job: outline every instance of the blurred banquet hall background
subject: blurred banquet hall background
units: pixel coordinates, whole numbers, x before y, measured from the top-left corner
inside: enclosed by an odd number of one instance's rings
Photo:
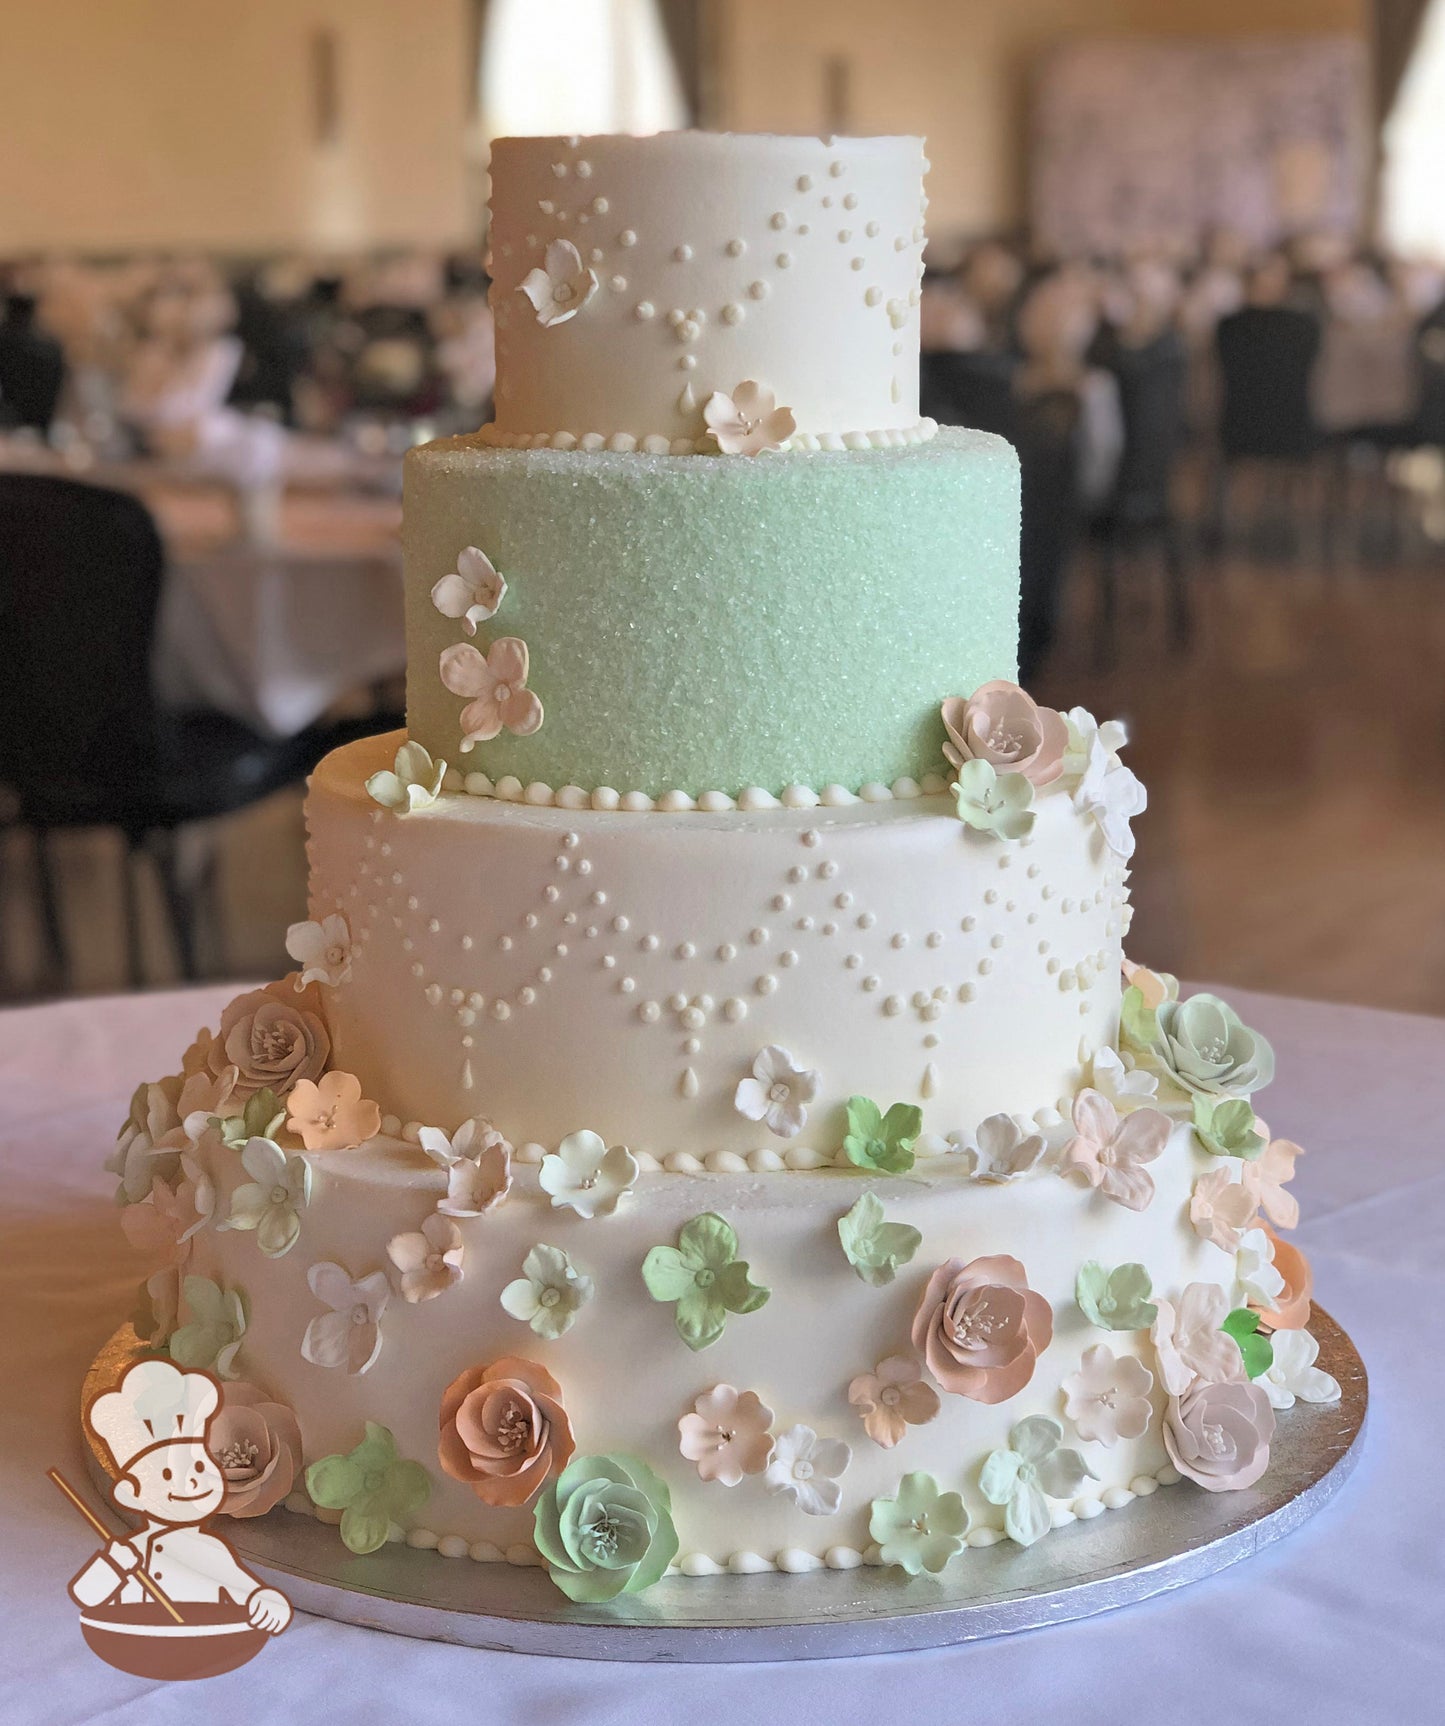
[[[503,133],[720,129],[925,133],[932,158],[922,380],[926,413],[1005,434],[1024,471],[1022,677],[1042,700],[1128,716],[1152,804],[1138,827],[1136,955],[1197,979],[1434,1013],[1445,1005],[1445,0],[643,0],[193,0],[53,0],[7,10],[0,99],[0,1000],[276,972],[286,923],[304,914],[303,776],[336,741],[399,723],[404,663],[397,531],[404,450],[487,419],[493,378],[484,237],[488,140]]]

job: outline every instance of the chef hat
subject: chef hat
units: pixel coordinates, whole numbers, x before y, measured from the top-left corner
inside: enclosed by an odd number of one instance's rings
[[[90,1426],[110,1451],[117,1469],[124,1473],[145,1450],[175,1440],[203,1442],[207,1426],[220,1398],[214,1381],[204,1372],[184,1371],[164,1359],[146,1359],[130,1366],[115,1389],[96,1398],[89,1409]]]

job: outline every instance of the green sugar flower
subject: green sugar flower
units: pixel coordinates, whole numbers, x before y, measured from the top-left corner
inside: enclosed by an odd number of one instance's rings
[[[1214,995],[1198,994],[1184,1001],[1166,1000],[1156,1008],[1157,1034],[1149,1048],[1150,1055],[1180,1087],[1191,1094],[1215,1097],[1243,1097],[1266,1087],[1274,1077],[1274,1053],[1267,1040],[1243,1024],[1232,1008]]]
[[[1034,785],[1021,773],[998,773],[991,763],[982,759],[970,759],[960,768],[957,780],[950,788],[956,796],[958,817],[971,829],[1005,840],[1018,840],[1032,832],[1036,817],[1033,807]]]
[[[285,1255],[295,1244],[301,1232],[301,1211],[311,1199],[312,1168],[305,1156],[284,1150],[268,1137],[256,1137],[248,1140],[242,1153],[242,1165],[252,1180],[237,1187],[232,1195],[229,1216],[221,1228],[254,1232],[262,1254],[273,1259]]]
[[[306,1487],[315,1505],[343,1512],[339,1529],[344,1543],[353,1553],[366,1554],[385,1544],[390,1526],[417,1511],[431,1494],[431,1481],[421,1464],[399,1458],[391,1430],[367,1420],[364,1439],[349,1454],[331,1454],[311,1464],[306,1471]]]
[[[236,1377],[235,1360],[247,1327],[248,1315],[245,1299],[239,1290],[223,1288],[209,1278],[187,1275],[182,1282],[182,1302],[190,1321],[174,1330],[169,1343],[169,1353],[176,1364],[185,1368],[210,1370],[223,1380]]]
[[[915,1471],[901,1478],[895,1499],[875,1499],[870,1508],[869,1532],[885,1564],[896,1564],[912,1576],[923,1570],[936,1575],[963,1549],[969,1526],[968,1512],[959,1493],[941,1491],[931,1474]]]
[[[1257,1130],[1257,1123],[1251,1104],[1245,1098],[1232,1098],[1216,1101],[1196,1094],[1193,1103],[1193,1122],[1196,1135],[1203,1148],[1215,1156],[1234,1156],[1246,1161],[1254,1161],[1262,1155],[1266,1144],[1265,1136]]]
[[[287,1111],[285,1105],[271,1088],[264,1088],[249,1098],[240,1114],[223,1118],[215,1116],[209,1117],[209,1124],[219,1135],[226,1148],[241,1150],[252,1138],[273,1139],[284,1123]]]
[[[1076,1276],[1076,1302],[1092,1324],[1103,1330],[1132,1331],[1150,1328],[1157,1318],[1157,1306],[1150,1300],[1151,1278],[1141,1263],[1127,1263],[1110,1271],[1096,1261],[1086,1261]]]
[[[1270,1370],[1274,1363],[1274,1349],[1270,1337],[1260,1330],[1260,1315],[1246,1307],[1230,1311],[1220,1328],[1238,1344],[1246,1375],[1252,1380],[1259,1378]]]
[[[375,802],[400,814],[417,811],[434,803],[440,794],[447,767],[445,760],[434,761],[428,751],[419,743],[408,741],[397,750],[392,770],[379,771],[366,779],[366,790]]]
[[[986,1460],[980,1474],[979,1488],[989,1502],[1005,1509],[1005,1533],[1018,1544],[1028,1547],[1050,1531],[1052,1521],[1048,1499],[1071,1499],[1085,1480],[1095,1478],[1076,1449],[1062,1448],[1063,1428],[1056,1420],[1042,1416],[1030,1416],[1017,1423],[1009,1434],[1009,1448],[993,1451]]]
[[[651,1297],[660,1302],[676,1302],[676,1329],[689,1348],[700,1351],[722,1336],[728,1312],[744,1314],[758,1310],[769,1298],[770,1290],[749,1281],[747,1262],[737,1260],[738,1242],[734,1230],[723,1217],[708,1211],[691,1220],[680,1230],[677,1248],[658,1246],[648,1252],[641,1271]]]
[[[680,1546],[670,1513],[670,1495],[666,1484],[643,1463],[629,1456],[591,1456],[576,1457],[539,1499],[534,1514],[534,1540],[554,1582],[571,1600],[590,1603],[609,1600],[625,1593],[637,1593],[659,1580]]]
[[[914,1162],[913,1147],[923,1126],[921,1112],[917,1106],[896,1103],[884,1114],[867,1098],[856,1096],[850,1098],[847,1108],[848,1133],[844,1142],[844,1151],[849,1160],[858,1167],[873,1171],[901,1174],[912,1168]]]
[[[1157,1010],[1148,1005],[1141,989],[1136,985],[1132,985],[1124,991],[1121,1004],[1120,1021],[1121,1031],[1125,1039],[1138,1049],[1147,1051],[1153,1044],[1158,1035]]]
[[[910,1225],[886,1222],[880,1200],[871,1191],[864,1194],[838,1222],[838,1234],[846,1257],[860,1279],[870,1286],[880,1287],[892,1282],[898,1269],[913,1259],[921,1242],[921,1233]]]
[[[505,1286],[500,1295],[501,1305],[510,1316],[527,1323],[537,1335],[555,1341],[572,1326],[582,1306],[593,1298],[595,1287],[592,1278],[577,1271],[564,1250],[539,1242],[529,1250],[522,1264],[523,1275]]]

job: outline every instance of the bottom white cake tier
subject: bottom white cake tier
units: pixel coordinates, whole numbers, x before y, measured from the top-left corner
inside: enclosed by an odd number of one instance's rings
[[[614,1214],[590,1218],[552,1207],[533,1167],[517,1167],[510,1197],[493,1213],[458,1221],[465,1249],[460,1282],[415,1305],[401,1298],[387,1248],[393,1236],[419,1230],[445,1192],[444,1173],[399,1139],[312,1156],[313,1186],[298,1242],[284,1257],[265,1258],[253,1232],[205,1228],[195,1237],[188,1270],[242,1293],[248,1320],[232,1370],[296,1412],[306,1463],[356,1447],[370,1421],[391,1429],[399,1455],[426,1468],[431,1494],[405,1525],[417,1543],[528,1562],[534,1529],[531,1504],[493,1509],[438,1465],[439,1412],[445,1391],[461,1373],[513,1356],[535,1363],[554,1378],[581,1453],[639,1457],[669,1486],[682,1571],[801,1569],[816,1561],[847,1566],[870,1554],[870,1504],[895,1494],[903,1475],[924,1470],[966,1502],[976,1545],[996,1539],[1005,1514],[979,1490],[980,1467],[1026,1415],[1055,1419],[1095,1477],[1049,1507],[1057,1522],[1093,1515],[1172,1475],[1160,1433],[1163,1398],[1148,1330],[1100,1330],[1077,1305],[1076,1282],[1083,1262],[1144,1265],[1158,1300],[1202,1280],[1235,1297],[1235,1258],[1196,1234],[1187,1214],[1196,1177],[1220,1161],[1203,1153],[1189,1127],[1178,1126],[1151,1171],[1157,1188],[1148,1208],[1136,1213],[1044,1165],[1007,1184],[970,1180],[958,1156],[937,1157],[898,1177],[834,1169],[788,1174],[644,1172]],[[848,1387],[888,1356],[917,1355],[909,1336],[919,1302],[937,1266],[1000,1255],[1016,1259],[1052,1313],[1052,1335],[1022,1387],[994,1404],[941,1390],[939,1414],[886,1449],[867,1434]],[[851,1447],[835,1514],[809,1514],[755,1473],[731,1487],[704,1479],[680,1450],[678,1421],[718,1383],[755,1392],[773,1413],[774,1435],[800,1424]],[[730,1223],[752,1280],[772,1291],[758,1311],[729,1315],[721,1338],[695,1353],[678,1336],[674,1306],[651,1298],[641,1270],[650,1248],[675,1245],[680,1228],[706,1211]],[[309,1323],[327,1310],[308,1285],[308,1271],[328,1260],[356,1279],[385,1272],[393,1287],[379,1321],[380,1351],[361,1373],[311,1364],[301,1351]],[[1131,1441],[1085,1442],[1066,1415],[1063,1381],[1078,1372],[1083,1351],[1099,1343],[1155,1373],[1147,1431]],[[563,1249],[596,1290],[564,1334],[551,1341],[505,1311],[499,1298],[538,1241]],[[840,1243],[837,1222],[866,1191],[881,1200],[888,1221],[917,1228],[922,1243],[887,1286],[869,1286],[853,1271]],[[226,1214],[239,1159],[201,1147],[217,1176],[216,1216]]]

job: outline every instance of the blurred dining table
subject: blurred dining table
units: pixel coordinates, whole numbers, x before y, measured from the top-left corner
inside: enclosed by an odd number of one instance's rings
[[[1216,1726],[1225,1721],[1310,1722],[1310,1726],[1423,1725],[1441,1718],[1445,1655],[1438,1622],[1445,1591],[1445,1547],[1438,1536],[1435,1435],[1445,1415],[1434,1314],[1445,1287],[1441,1122],[1445,1119],[1445,1021],[1228,990],[1231,1001],[1276,1047],[1279,1076],[1267,1103],[1271,1125],[1306,1146],[1295,1186],[1304,1214],[1297,1238],[1313,1262],[1317,1296],[1358,1345],[1370,1375],[1370,1411],[1361,1460],[1346,1486],[1312,1522],[1224,1573],[1116,1612],[991,1641],[869,1658],[753,1665],[615,1664],[515,1655],[410,1639],[304,1614],[252,1666],[201,1685],[162,1685],[112,1672],[86,1649],[65,1587],[95,1544],[44,1476],[50,1466],[83,1482],[79,1389],[94,1352],[132,1308],[145,1263],[124,1241],[103,1161],[137,1078],[166,1072],[201,1023],[213,1025],[234,988],[72,1001],[0,1013],[0,1384],[0,1615],[6,1638],[0,1665],[0,1721],[49,1726],[96,1721],[252,1726],[258,1720],[533,1722],[538,1726],[635,1726],[636,1721],[769,1721],[803,1717],[843,1726],[916,1719],[981,1726],[1105,1726],[1159,1720],[1174,1726]],[[794,1584],[767,1576],[757,1586],[778,1593]]]

